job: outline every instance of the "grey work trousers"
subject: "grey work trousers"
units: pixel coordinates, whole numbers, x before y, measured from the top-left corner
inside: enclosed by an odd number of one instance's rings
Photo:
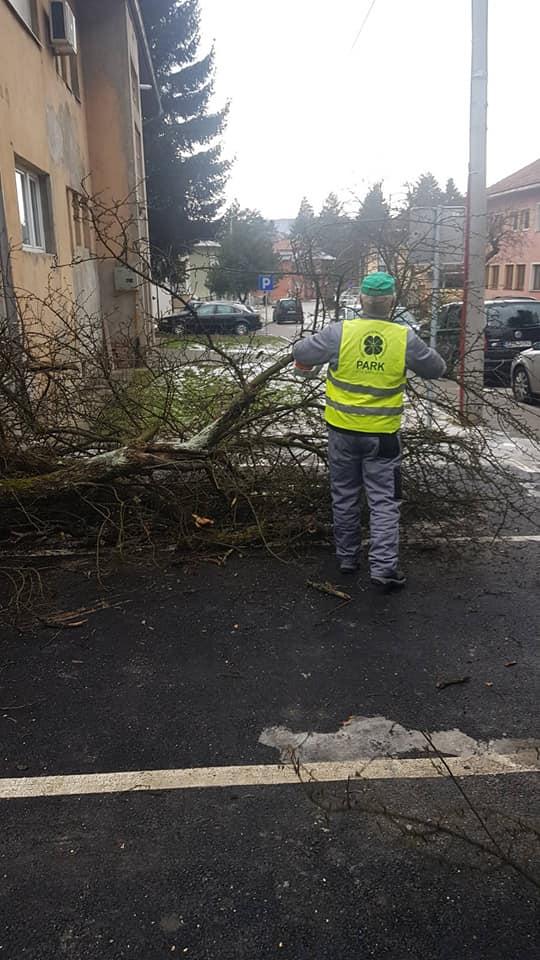
[[[361,545],[360,516],[360,494],[362,486],[365,490],[370,513],[370,539],[369,560],[371,575],[385,576],[397,568],[399,544],[399,523],[401,499],[401,446],[398,434],[376,436],[359,432],[342,432],[328,428],[328,443],[335,544],[338,560],[357,562]]]

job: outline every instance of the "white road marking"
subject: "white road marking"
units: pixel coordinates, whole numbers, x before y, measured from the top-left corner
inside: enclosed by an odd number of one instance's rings
[[[540,534],[531,534],[529,535],[508,535],[486,536],[475,537],[473,536],[444,537],[437,537],[431,538],[427,536],[423,538],[408,539],[404,535],[403,540],[403,545],[423,545],[427,543],[441,543],[439,544],[464,542],[473,543],[488,543],[496,545],[502,543],[540,542]]]
[[[439,758],[415,759],[382,758],[339,762],[320,762],[302,765],[300,777],[291,764],[248,765],[161,770],[139,771],[0,779],[0,799],[9,799],[170,790],[296,784],[311,779],[321,782],[346,781],[350,779],[387,780],[417,779],[449,777]],[[516,754],[445,758],[447,766],[456,777],[463,777],[534,773],[539,771],[537,752],[520,752]]]

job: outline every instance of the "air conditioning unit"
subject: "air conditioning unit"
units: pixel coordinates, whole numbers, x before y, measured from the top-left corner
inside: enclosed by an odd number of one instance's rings
[[[56,54],[61,55],[71,55],[77,53],[77,37],[76,20],[70,5],[66,0],[51,0],[50,7],[50,22],[51,44]]]

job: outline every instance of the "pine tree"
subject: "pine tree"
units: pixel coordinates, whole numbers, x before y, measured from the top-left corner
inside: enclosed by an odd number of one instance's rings
[[[291,238],[301,238],[306,239],[307,236],[313,236],[315,232],[316,220],[313,207],[309,202],[305,196],[301,202],[297,216],[291,228]]]
[[[376,259],[381,266],[388,260],[388,249],[393,246],[393,239],[399,228],[397,219],[391,217],[389,204],[384,195],[382,182],[376,182],[370,187],[361,203],[356,223],[356,243],[357,259],[360,266],[360,274],[366,273],[369,269],[373,269],[373,264]]]
[[[381,181],[372,185],[361,204],[358,216],[359,220],[365,223],[371,222],[376,225],[385,222],[389,219],[390,213],[389,205],[384,196]]]
[[[145,147],[150,236],[153,247],[160,254],[154,258],[162,273],[171,273],[170,264],[189,250],[195,240],[211,238],[215,231],[215,220],[221,206],[229,165],[221,156],[221,147],[217,139],[225,127],[228,106],[214,113],[207,111],[214,84],[214,51],[199,58],[200,30],[199,0],[145,0],[142,9],[162,101],[163,115],[145,122]]]
[[[343,215],[343,205],[334,192],[330,192],[324,201],[319,215],[320,219],[340,219]]]
[[[326,253],[338,257],[347,246],[349,242],[350,225],[349,220],[343,213],[343,206],[335,193],[331,192],[325,200],[322,207],[318,218],[319,234],[322,250]]]
[[[223,218],[220,238],[221,246],[217,264],[211,271],[209,277],[210,286],[218,296],[231,295],[244,303],[249,293],[257,288],[258,275],[277,272],[280,263],[273,249],[274,231],[273,224],[262,217],[258,211],[240,208],[238,203],[233,203]]]
[[[449,178],[446,183],[443,202],[446,205],[455,205],[459,206],[465,204],[465,197],[458,189],[453,178]]]
[[[438,182],[432,173],[426,172],[420,176],[416,182],[408,187],[408,207],[430,207],[439,205],[444,203],[445,196]]]

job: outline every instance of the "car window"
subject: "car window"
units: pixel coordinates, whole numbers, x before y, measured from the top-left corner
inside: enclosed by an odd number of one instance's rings
[[[236,308],[232,305],[218,304],[215,308],[216,313],[219,315],[229,315],[232,313],[236,312]]]
[[[528,304],[525,308],[525,306],[517,308],[513,313],[512,322],[519,326],[540,326],[540,305]]]
[[[198,307],[197,312],[198,316],[203,317],[213,315],[215,310],[215,306],[211,304]]]
[[[500,304],[495,305],[491,305],[487,307],[487,324],[489,328],[503,329],[508,326],[509,319],[512,311],[506,305]]]
[[[517,304],[507,304],[499,306],[490,306],[488,309],[488,323],[490,327],[504,328],[536,326],[540,326],[540,304],[526,304],[521,305]]]

